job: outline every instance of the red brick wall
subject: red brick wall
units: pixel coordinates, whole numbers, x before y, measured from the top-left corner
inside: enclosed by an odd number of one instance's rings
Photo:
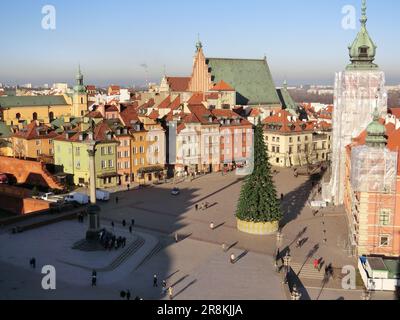
[[[0,173],[8,174],[14,176],[18,183],[24,184],[37,185],[54,189],[62,190],[63,188],[53,177],[45,170],[42,163],[33,161],[23,160],[7,157],[0,157]]]
[[[4,185],[0,185],[0,208],[18,215],[22,215],[27,214],[38,211],[45,210],[49,209],[51,204],[48,202],[34,199],[30,198],[31,194],[31,191],[26,189],[10,186]]]

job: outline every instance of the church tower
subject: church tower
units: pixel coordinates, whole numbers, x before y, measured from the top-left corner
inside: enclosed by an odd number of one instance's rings
[[[73,101],[72,110],[72,116],[75,117],[82,117],[87,112],[88,108],[88,98],[86,88],[84,85],[83,76],[83,75],[79,66],[78,72],[76,76],[76,84],[73,89],[73,94],[72,103]]]
[[[345,148],[371,123],[373,114],[379,114],[383,116],[387,115],[387,94],[385,88],[385,75],[374,62],[377,47],[370,36],[367,30],[367,9],[366,0],[362,0],[362,8],[361,27],[353,44],[349,46],[350,64],[347,66],[345,71],[337,73],[335,79],[334,109],[333,116],[333,126],[332,163],[331,180],[328,187],[324,190],[324,198],[328,201],[332,201],[336,205],[342,205],[344,200],[345,176]]]
[[[194,59],[193,67],[193,71],[191,79],[189,83],[189,91],[194,92],[205,92],[209,91],[212,85],[211,76],[208,71],[208,67],[206,63],[206,58],[203,51],[203,46],[200,40],[196,44],[196,53]]]

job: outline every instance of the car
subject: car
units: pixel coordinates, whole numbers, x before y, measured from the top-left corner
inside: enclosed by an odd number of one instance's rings
[[[172,195],[176,196],[180,194],[180,189],[178,188],[173,188],[171,192]]]

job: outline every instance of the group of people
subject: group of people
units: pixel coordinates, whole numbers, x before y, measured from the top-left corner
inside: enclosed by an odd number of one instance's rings
[[[167,288],[167,284],[166,280],[163,280],[162,283],[162,294],[164,295],[168,292],[169,299],[172,300],[173,296],[173,287],[171,287]],[[153,280],[153,288],[158,288],[158,279],[157,275],[154,275]]]
[[[315,269],[319,271],[320,272],[322,268],[325,264],[325,262],[323,258],[315,258],[313,264]],[[334,273],[334,269],[332,263],[329,264],[325,266],[325,276],[326,278],[333,277]]]
[[[126,241],[128,240],[124,237],[117,237],[111,233],[108,232],[104,229],[100,234],[100,242],[103,246],[105,250],[110,250],[115,249],[117,250],[126,246]]]
[[[196,211],[200,210],[204,210],[203,211],[208,209],[210,205],[209,206],[209,202],[204,202],[200,204],[201,205],[197,204],[195,205],[195,209]]]

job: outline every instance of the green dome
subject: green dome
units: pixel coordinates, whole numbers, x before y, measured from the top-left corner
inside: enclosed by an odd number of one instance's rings
[[[367,127],[366,132],[367,130],[366,144],[373,147],[385,147],[387,142],[386,133],[386,129],[385,125],[381,124],[379,120],[380,120],[380,116],[378,111],[376,108],[374,114],[374,120]]]
[[[347,66],[347,69],[366,69],[366,70],[379,68],[378,66],[372,62],[375,60],[376,52],[377,47],[367,31],[366,24],[368,20],[366,13],[367,8],[365,0],[363,0],[362,11],[361,25],[361,29],[358,34],[352,45],[349,46],[349,52],[351,64]]]

